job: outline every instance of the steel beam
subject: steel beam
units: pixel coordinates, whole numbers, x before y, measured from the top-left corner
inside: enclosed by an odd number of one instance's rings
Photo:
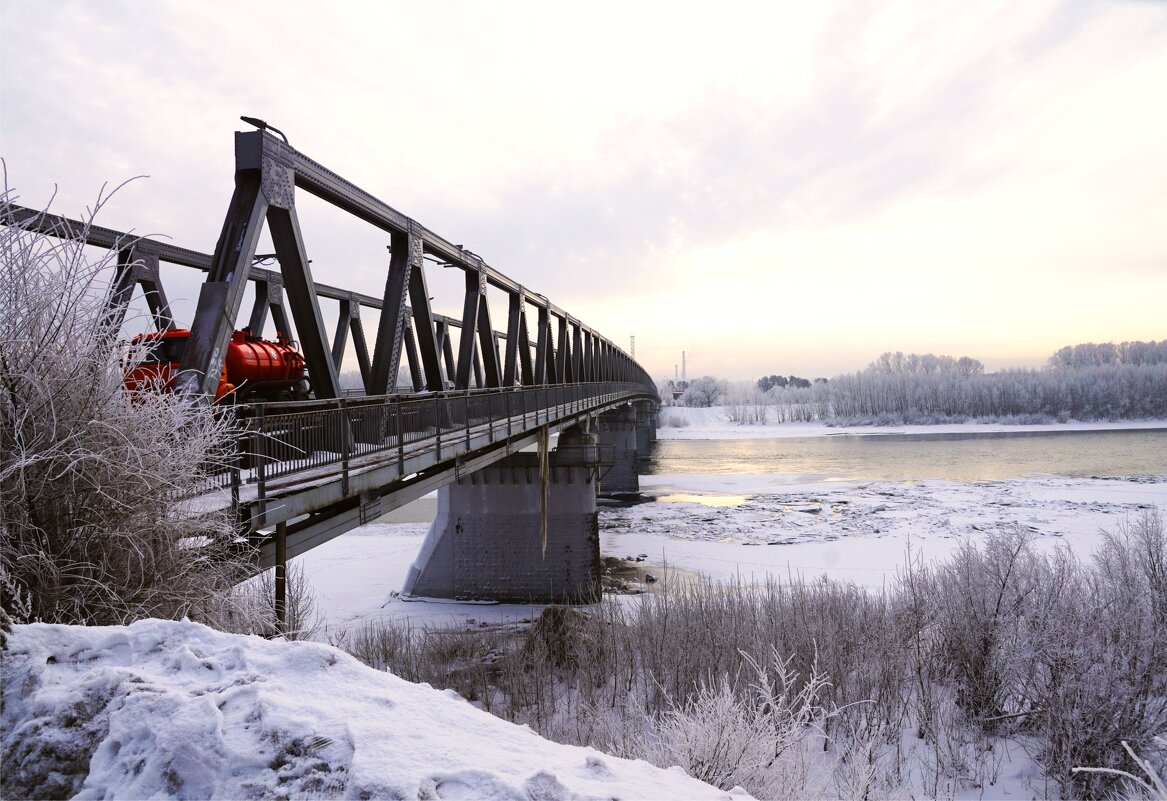
[[[394,391],[397,381],[406,315],[406,296],[414,267],[409,251],[409,238],[407,233],[391,232],[391,254],[382,307],[374,349],[369,394],[379,395]]]
[[[533,380],[533,384],[548,384],[553,383],[552,378],[555,369],[548,363],[551,350],[551,338],[549,312],[546,305],[538,307],[537,320],[537,325],[535,362]]]
[[[483,288],[480,284],[479,275],[470,271],[465,271],[465,292],[463,318],[459,338],[459,347],[455,388],[461,390],[469,389],[471,373],[475,359],[475,336]]]
[[[412,387],[415,392],[419,392],[425,389],[425,384],[419,359],[414,327],[411,318],[407,317],[404,326],[404,344],[409,368]],[[396,392],[396,384],[391,389]],[[395,369],[394,373],[395,377],[397,373]]]
[[[349,321],[350,330],[362,380],[362,385],[368,395],[371,381],[371,364],[364,329],[360,315],[360,303],[351,303],[351,315]]]
[[[445,388],[440,361],[440,349],[437,339],[434,317],[432,313],[424,269],[422,242],[420,238],[409,235],[410,258],[413,263],[409,284],[409,293],[415,329],[417,334],[421,360],[425,382],[423,388],[433,392],[442,392]]]
[[[477,332],[479,345],[478,349],[482,359],[485,384],[481,383],[478,385],[497,389],[501,384],[501,375],[498,346],[490,321],[489,309],[484,290],[478,310]]]
[[[454,377],[456,376],[456,365],[454,356],[452,343],[449,334],[449,325],[446,323],[439,323],[442,327],[441,342],[442,340],[442,351],[446,380],[448,383],[443,386],[443,389],[447,389],[453,386]]]
[[[518,344],[519,362],[519,369],[518,384],[525,386],[530,386],[534,384],[531,354],[531,345],[528,330],[526,310],[527,304],[525,298],[522,303],[519,318]]]
[[[523,292],[508,295],[508,319],[502,385],[507,386],[512,386],[516,383],[519,340],[519,326],[525,304],[525,297]]]
[[[557,383],[567,383],[573,380],[570,369],[571,359],[571,350],[568,333],[568,318],[560,315],[556,340],[557,347],[555,355],[557,378]]]
[[[287,208],[269,205],[267,216],[269,231],[279,259],[284,283],[295,324],[301,350],[311,379],[313,394],[319,399],[340,397],[340,391],[337,370],[332,361],[330,347],[321,316],[301,233],[294,207],[289,203]]]
[[[261,176],[257,170],[237,170],[235,191],[208,272],[208,277],[201,289],[189,339],[175,384],[179,392],[213,398],[217,389],[227,344],[233,331],[269,202],[261,190]]]

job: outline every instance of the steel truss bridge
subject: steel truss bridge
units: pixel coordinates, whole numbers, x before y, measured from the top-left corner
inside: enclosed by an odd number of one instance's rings
[[[209,498],[232,510],[240,528],[258,548],[260,568],[271,567],[543,439],[554,432],[630,405],[642,414],[653,414],[659,401],[652,378],[629,354],[579,319],[485,263],[477,254],[455,245],[280,140],[263,128],[235,134],[235,189],[214,253],[207,254],[9,204],[0,209],[0,222],[60,237],[84,237],[85,243],[118,252],[116,267],[106,311],[120,325],[136,286],[141,287],[158,331],[175,327],[158,266],[162,262],[205,271],[176,390],[212,398],[249,283],[254,289],[248,326],[261,333],[270,315],[278,330],[288,332],[289,309],[311,381],[314,401],[237,406],[241,434],[230,446],[231,468],[207,475],[207,496],[189,501],[205,509]],[[378,296],[314,282],[295,206],[297,190],[305,191],[386,233],[391,253],[383,291]],[[440,315],[431,309],[424,268],[426,262],[463,271],[465,290],[461,319]],[[341,391],[337,375],[351,336],[365,394],[352,397]],[[278,272],[257,266],[256,250],[265,222],[275,248]],[[504,294],[508,310],[505,332],[493,329],[486,296],[492,291]],[[338,302],[339,318],[331,337],[323,324],[321,302]],[[380,312],[370,352],[360,310]],[[403,349],[412,381],[412,392],[397,390],[398,374]]]

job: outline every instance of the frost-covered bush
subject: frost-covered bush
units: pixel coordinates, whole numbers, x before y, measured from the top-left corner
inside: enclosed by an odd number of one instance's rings
[[[718,405],[728,389],[728,384],[725,380],[709,376],[705,376],[690,381],[682,397],[682,404],[691,407],[707,407]]]
[[[790,660],[772,651],[768,662],[750,659],[744,690],[735,688],[726,674],[713,684],[701,684],[694,694],[650,723],[651,730],[637,756],[662,767],[681,765],[689,775],[726,790],[739,786],[750,788],[758,797],[775,798],[805,795],[808,781],[807,741],[823,735],[825,722],[838,713],[826,711],[818,701],[828,680],[818,671],[802,679],[790,669]]]
[[[1098,797],[1116,789],[1117,778],[1104,772],[1071,773],[1079,765],[1118,769],[1125,761],[1124,739],[1145,754],[1150,763],[1160,769],[1167,763],[1167,753],[1154,739],[1167,728],[1167,541],[1159,514],[1151,512],[1107,534],[1091,565],[1082,565],[1065,549],[1041,554],[1021,529],[991,534],[980,548],[966,543],[950,560],[931,571],[917,571],[914,580],[937,601],[918,626],[931,628],[935,650],[922,671],[921,696],[933,681],[949,685],[965,718],[987,734],[1021,734],[1032,739],[1034,758],[1066,794]]]
[[[499,630],[415,631],[388,621],[367,622],[342,644],[360,659],[412,679],[454,689],[493,712],[559,741],[586,745],[663,765],[677,764],[726,788],[738,783],[758,797],[845,797],[949,797],[978,786],[988,798],[1001,769],[1002,737],[1021,742],[1062,796],[1102,797],[1121,788],[1112,773],[1071,773],[1076,765],[1128,770],[1125,739],[1163,776],[1167,754],[1154,736],[1167,730],[1167,547],[1160,514],[1150,512],[1110,534],[1092,562],[1082,564],[1066,549],[1040,550],[1022,529],[1003,530],[964,545],[946,561],[926,566],[910,555],[894,586],[879,594],[830,579],[751,585],[701,582],[671,586],[627,604],[609,600],[574,614],[548,638],[543,622],[515,637]],[[759,665],[765,668],[786,702],[761,701]],[[815,714],[766,720],[758,710],[796,707]],[[773,750],[777,731],[796,734],[797,745]]]
[[[105,312],[105,286],[116,251],[94,257],[83,241],[85,231],[58,231],[56,236],[41,235],[14,223],[0,226],[0,573],[1,606],[25,620],[96,624],[121,623],[144,617],[194,617],[217,620],[229,588],[240,576],[241,555],[226,514],[193,514],[178,502],[197,491],[231,426],[213,410],[165,393],[142,393],[133,398],[123,388],[118,323]]]

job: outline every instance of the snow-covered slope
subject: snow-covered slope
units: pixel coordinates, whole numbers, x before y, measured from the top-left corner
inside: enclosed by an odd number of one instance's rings
[[[582,748],[556,744],[479,710],[456,696],[370,669],[336,648],[314,643],[286,643],[221,633],[194,623],[147,620],[125,627],[92,628],[35,624],[15,627],[3,660],[3,798],[34,794],[43,797],[118,798],[184,798],[523,799],[558,801],[573,799],[748,799],[739,789],[729,794],[688,777],[680,768],[664,769]]]

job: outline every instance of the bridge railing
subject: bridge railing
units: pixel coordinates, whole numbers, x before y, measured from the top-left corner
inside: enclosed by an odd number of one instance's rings
[[[351,468],[396,461],[404,468],[406,458],[423,451],[433,451],[437,461],[470,449],[472,440],[494,442],[627,398],[647,395],[643,385],[631,382],[592,382],[584,383],[474,390],[406,396],[394,395],[301,402],[263,404],[238,408],[240,430],[228,468],[208,473],[206,490],[233,488],[236,492],[245,484],[257,484],[261,498],[269,482],[300,474],[309,482],[315,470],[325,477],[339,470],[346,475]]]

